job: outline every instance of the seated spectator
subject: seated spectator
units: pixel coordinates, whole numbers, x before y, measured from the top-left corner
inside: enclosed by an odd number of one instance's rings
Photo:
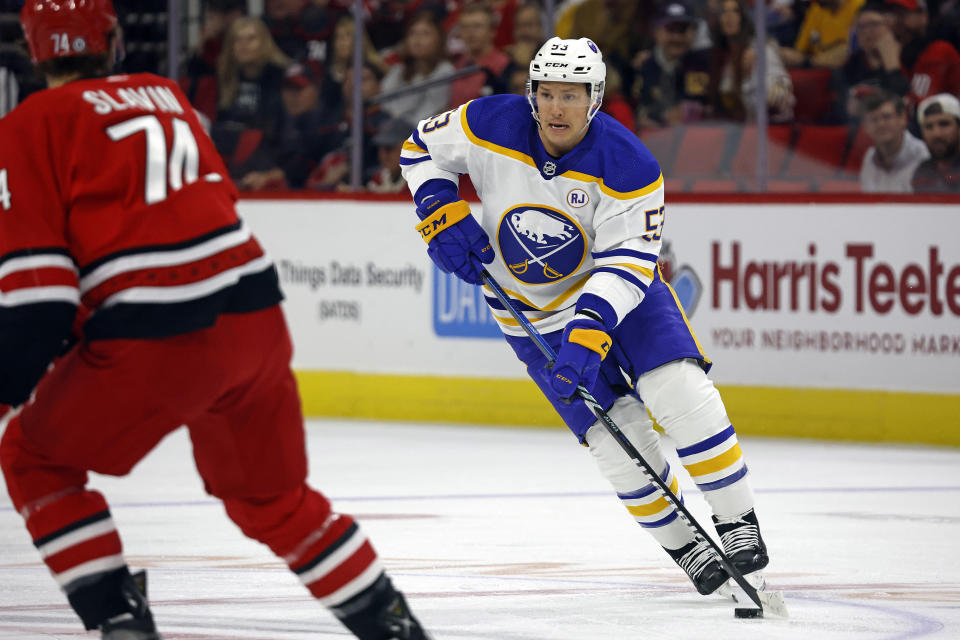
[[[408,25],[401,48],[401,62],[389,70],[383,80],[381,88],[385,94],[411,87],[421,82],[446,78],[456,70],[446,58],[445,37],[438,20],[433,13],[425,11],[415,15]],[[421,90],[413,90],[383,102],[382,107],[393,117],[411,122],[417,122],[447,110],[450,99],[450,84],[440,83]]]
[[[513,42],[505,48],[505,51],[517,67],[522,67],[525,73],[534,55],[546,39],[543,33],[543,17],[540,7],[537,3],[529,0],[517,8],[514,17]]]
[[[239,181],[250,171],[269,169],[276,165],[272,155],[283,119],[283,108],[280,96],[289,59],[279,50],[262,21],[256,18],[242,17],[235,20],[228,31],[218,65],[218,86],[219,102],[216,120],[211,128],[211,135],[218,149],[227,162],[232,178]],[[262,133],[262,139],[257,146],[257,153],[248,154],[233,164],[232,159],[242,135],[248,130],[257,130]]]
[[[910,88],[908,99],[911,105],[915,106],[927,97],[941,93],[960,95],[960,53],[946,40],[938,40],[928,33],[929,21],[926,4],[923,0],[886,0],[886,6],[891,13],[894,32],[902,47],[900,61],[906,72]]]
[[[608,68],[606,78],[601,110],[611,116],[632,132],[636,132],[636,125],[633,108],[623,95],[622,82],[619,72],[614,68]]]
[[[960,193],[960,101],[952,94],[939,94],[925,99],[918,108],[918,118],[923,136],[931,157],[920,164],[913,176],[912,185],[915,193]]]
[[[707,50],[695,51],[691,49],[695,33],[695,19],[686,5],[679,2],[671,2],[666,6],[657,23],[655,34],[656,44],[651,52],[636,59],[639,89],[638,102],[637,125],[641,128],[668,126],[699,120],[706,104],[709,81],[710,60]]]
[[[334,28],[331,46],[329,48],[325,72],[321,85],[321,100],[331,107],[338,108],[345,99],[348,103],[351,97],[343,95],[342,87],[346,70],[352,65],[355,28],[355,21],[351,15],[343,15],[338,20]],[[381,75],[386,72],[386,66],[375,49],[370,39],[364,30],[364,59],[372,65],[379,68]]]
[[[287,69],[282,94],[285,117],[276,147],[275,166],[267,170],[251,172],[244,176],[239,187],[244,189],[257,190],[284,187],[302,190],[310,173],[327,153],[341,145],[346,135],[340,125],[343,119],[342,105],[338,107],[325,104],[320,100],[320,93],[313,70],[309,65],[294,63]]]
[[[494,47],[495,15],[490,7],[483,2],[477,2],[465,6],[458,16],[457,33],[464,46],[464,53],[457,57],[454,65],[458,70],[471,66],[477,66],[481,69],[473,74],[458,78],[451,83],[449,107],[453,108],[481,96],[505,92],[508,74],[511,63],[509,56]]]
[[[615,68],[620,72],[625,94],[635,102],[640,90],[637,86],[636,69],[640,63],[636,58],[637,52],[650,50],[655,43],[653,26],[661,12],[661,2],[629,0],[584,0],[578,3],[572,2],[559,8],[556,24],[556,35],[562,38],[572,38],[587,37],[594,41],[602,52],[608,68]],[[691,49],[696,35],[696,19],[688,9],[694,33],[691,37]]]
[[[246,10],[246,0],[206,0],[203,5],[203,19],[200,36],[200,43],[187,60],[186,67],[186,77],[181,81],[185,93],[193,106],[211,121],[215,118],[217,106],[216,77],[217,61],[222,51],[225,34],[236,19],[244,15]]]
[[[711,69],[709,89],[709,103],[711,117],[743,122],[756,120],[756,93],[759,87],[758,69],[756,64],[755,35],[752,19],[743,0],[723,0],[720,5],[720,17],[714,22],[717,26],[712,38],[715,44],[711,52]],[[780,58],[776,42],[770,38],[765,46],[766,64],[766,101],[771,122],[785,122],[792,119],[794,100],[792,82]]]
[[[324,156],[317,167],[310,174],[305,184],[308,189],[345,191],[350,189],[350,181],[353,122],[353,110],[348,101],[339,114],[338,123],[331,129],[340,134],[338,146]],[[367,103],[364,112],[362,127],[362,167],[361,184],[366,184],[379,169],[377,148],[372,138],[381,130],[383,123],[391,118],[379,105],[369,101],[380,93],[381,83],[378,69],[365,61],[361,74],[361,92],[363,100]],[[344,81],[344,93],[348,96],[352,95],[354,78],[351,67],[347,69]]]
[[[400,164],[401,150],[404,142],[418,125],[395,119],[389,119],[382,124],[376,135],[372,138],[372,142],[377,148],[377,157],[380,168],[367,183],[366,187],[368,191],[375,193],[398,193],[406,191],[406,182],[401,173]]]
[[[862,192],[873,193],[912,193],[911,180],[918,165],[930,156],[927,146],[907,130],[907,116],[904,100],[901,96],[881,90],[875,90],[864,98],[862,126],[873,144],[865,153],[860,170],[860,184]]]
[[[858,48],[852,52],[839,73],[843,86],[843,93],[850,97],[847,107],[848,116],[858,120],[863,114],[858,111],[864,102],[857,97],[870,93],[871,89],[878,88],[899,96],[906,96],[909,90],[909,84],[900,64],[901,46],[894,34],[891,17],[881,2],[873,2],[863,6],[857,15],[855,26]]]
[[[352,2],[345,4],[340,0],[265,0],[264,19],[274,40],[285,55],[294,60],[306,61],[320,71],[327,56],[327,43],[331,37],[337,19]]]
[[[799,0],[772,0],[768,9],[767,18],[767,34],[777,42],[779,46],[792,46],[798,37],[801,21],[797,15],[803,12],[798,10]]]
[[[857,13],[866,0],[815,0],[809,8],[801,25],[800,32],[793,48],[785,47],[781,49],[781,57],[789,67],[819,67],[838,68],[846,61],[849,45],[849,35]]]

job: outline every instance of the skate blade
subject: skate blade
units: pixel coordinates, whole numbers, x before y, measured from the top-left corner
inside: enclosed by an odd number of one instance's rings
[[[765,611],[784,618],[789,618],[789,613],[786,607],[782,591],[766,591],[766,580],[761,572],[755,572],[744,576],[748,583],[756,589],[758,597]],[[751,598],[734,590],[735,583],[731,579],[722,585],[715,593],[725,598],[729,598],[738,603],[743,599],[746,603],[754,604]]]
[[[740,602],[735,587],[739,587],[731,577],[713,593],[725,599],[730,599],[734,602]],[[758,571],[744,576],[747,582],[759,592],[764,590],[766,586],[765,578],[762,573]],[[751,599],[747,598],[748,602]]]

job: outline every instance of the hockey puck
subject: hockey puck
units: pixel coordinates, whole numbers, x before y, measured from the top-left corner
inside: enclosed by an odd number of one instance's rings
[[[735,608],[734,613],[736,618],[763,618],[763,610],[759,608]]]

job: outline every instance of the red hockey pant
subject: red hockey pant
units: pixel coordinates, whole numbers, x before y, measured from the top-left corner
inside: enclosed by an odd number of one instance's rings
[[[228,514],[247,535],[268,545],[279,557],[289,556],[330,518],[330,505],[324,496],[305,485],[307,465],[299,397],[289,365],[292,347],[281,309],[277,306],[259,312],[222,315],[213,327],[179,336],[152,340],[106,340],[80,344],[58,362],[37,387],[35,399],[9,424],[0,446],[0,460],[13,505],[25,518],[33,539],[44,541],[107,506],[98,493],[85,490],[88,470],[122,477],[169,433],[188,424],[196,465],[209,493],[224,500]],[[80,556],[67,564],[75,565],[86,559]],[[91,550],[93,556],[107,552]]]

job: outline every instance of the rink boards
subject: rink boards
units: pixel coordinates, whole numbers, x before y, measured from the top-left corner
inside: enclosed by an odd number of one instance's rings
[[[714,367],[710,373],[721,389],[733,420],[742,433],[853,440],[921,442],[960,445],[960,218],[956,205],[924,203],[822,204],[681,203],[668,204],[662,265]],[[477,290],[435,270],[414,227],[415,217],[407,203],[348,199],[262,200],[241,200],[240,211],[276,262],[287,299],[285,305],[295,344],[294,362],[308,415],[404,420],[557,426],[559,422],[502,339]]]

